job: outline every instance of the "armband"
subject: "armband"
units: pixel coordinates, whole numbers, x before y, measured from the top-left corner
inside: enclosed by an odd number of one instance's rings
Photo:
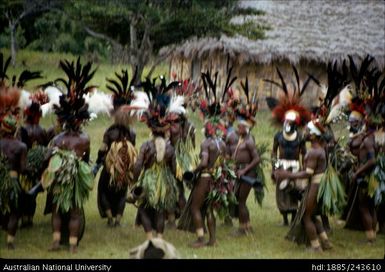
[[[310,168],[306,168],[306,173],[307,173],[311,175],[315,174],[314,173],[314,170]]]

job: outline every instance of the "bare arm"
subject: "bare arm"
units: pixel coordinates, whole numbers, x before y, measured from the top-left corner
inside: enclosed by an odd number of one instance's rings
[[[251,169],[255,168],[258,163],[260,163],[260,157],[257,151],[257,149],[254,143],[251,139],[248,139],[246,142],[246,146],[249,151],[250,154],[252,159],[250,163],[243,169],[245,173],[249,172]]]
[[[20,171],[19,174],[22,174],[26,172],[27,168],[27,162],[26,157],[27,159],[27,147],[24,143],[21,148],[20,154],[19,171]]]
[[[98,156],[96,162],[97,165],[101,165],[104,161],[108,151],[109,143],[108,131],[104,134],[103,138],[103,142],[99,150],[98,151]]]
[[[170,161],[171,165],[171,169],[173,176],[176,176],[176,156],[174,148],[171,146],[170,145],[170,149],[172,149],[172,153],[171,162]]]
[[[274,164],[275,159],[276,160],[277,160],[277,156],[278,148],[279,146],[277,137],[275,135],[273,145],[271,156],[271,158],[272,164]],[[272,169],[274,169],[274,165],[273,165],[272,166]]]
[[[209,151],[208,144],[205,142],[204,142],[201,144],[200,163],[195,170],[194,173],[197,173],[206,168],[207,168],[208,164],[209,156]]]
[[[367,162],[359,167],[355,173],[355,176],[357,176],[361,175],[367,171],[371,169],[375,166],[376,162],[375,157],[375,149],[374,142],[371,138],[367,138],[364,140],[364,144],[366,151],[367,149],[366,157],[367,155]]]
[[[148,149],[148,143],[146,143],[142,145],[138,156],[136,162],[134,166],[134,172],[133,170],[134,176],[134,180],[137,181],[137,179],[138,179],[145,162],[145,155]]]
[[[304,169],[304,158],[306,154],[307,150],[306,147],[306,143],[304,139],[301,140],[300,149],[300,153],[299,160],[301,169]]]
[[[307,155],[306,168],[305,170],[295,173],[289,172],[291,171],[281,170],[279,169],[274,172],[275,180],[280,181],[284,179],[304,179],[309,178],[313,175],[317,165],[318,156],[317,156],[316,152],[309,151]]]

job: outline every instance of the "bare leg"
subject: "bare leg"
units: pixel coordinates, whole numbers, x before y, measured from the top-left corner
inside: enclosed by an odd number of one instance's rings
[[[239,217],[240,229],[242,229],[246,230],[247,226],[250,222],[249,211],[246,205],[246,202],[249,194],[252,187],[250,185],[243,183],[240,184],[238,199],[239,207]]]
[[[20,216],[19,216],[17,212],[13,211],[11,211],[7,227],[7,248],[10,249],[14,249],[14,238],[16,234],[17,230],[18,222]]]
[[[370,243],[374,242],[376,237],[376,231],[375,233],[376,228],[372,228],[377,224],[376,220],[376,216],[372,216],[376,213],[374,212],[373,212],[370,203],[371,199],[367,196],[367,192],[362,189],[359,189],[358,195],[359,203],[359,209],[363,225],[365,230],[367,241]]]
[[[320,251],[321,249],[320,243],[318,239],[316,226],[314,220],[313,221],[314,217],[313,214],[316,207],[317,201],[318,185],[314,184],[310,184],[310,187],[308,195],[306,199],[304,200],[306,201],[305,206],[306,204],[303,220],[304,225],[306,233],[311,243],[312,249],[316,251]]]
[[[76,208],[69,210],[70,214],[69,227],[69,236],[70,252],[72,253],[76,253],[77,251],[78,238],[80,229],[80,209]]]
[[[165,222],[164,215],[164,211],[158,211],[156,215],[156,219],[155,217],[156,223],[156,231],[158,235],[162,235],[164,231]]]
[[[209,240],[207,243],[208,246],[212,246],[215,245],[216,241],[216,221],[212,206],[211,208],[208,208],[207,217],[207,223],[209,235]]]
[[[210,178],[201,178],[196,185],[192,193],[192,197],[191,210],[192,217],[197,234],[197,240],[190,245],[193,247],[199,247],[204,246],[204,235],[203,222],[201,213],[201,209],[204,203],[207,193],[209,189],[209,184]]]
[[[291,225],[293,223],[295,218],[297,214],[297,211],[293,211],[292,213],[291,211]]]
[[[113,225],[113,218],[111,209],[107,209],[106,211],[107,219],[108,217],[107,225],[110,227],[114,226]]]
[[[50,251],[54,251],[59,250],[60,245],[61,233],[61,218],[60,214],[57,210],[57,206],[55,205],[53,205],[52,210],[52,215],[51,220],[53,235],[53,239],[51,247],[49,249]]]
[[[286,212],[282,212],[283,221],[283,225],[286,226],[290,225],[289,224],[288,219],[288,213]]]

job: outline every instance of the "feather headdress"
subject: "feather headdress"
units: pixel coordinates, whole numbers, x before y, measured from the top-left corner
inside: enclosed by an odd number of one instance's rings
[[[130,82],[129,81],[128,73],[127,70],[122,70],[120,74],[116,72],[115,73],[115,74],[119,81],[112,79],[107,79],[107,80],[110,84],[111,85],[107,85],[107,90],[108,89],[113,93],[112,97],[113,103],[114,108],[116,109],[122,105],[126,105],[130,103],[133,98],[134,86],[134,79],[136,78],[137,70],[135,68],[135,72]]]
[[[329,62],[327,68],[327,86],[322,85],[325,89],[324,97],[320,98],[320,106],[316,110],[315,114],[320,118],[324,124],[328,124],[333,121],[337,118],[340,117],[343,111],[351,102],[352,96],[351,89],[351,85],[349,84],[348,69],[345,59],[342,64],[342,68],[340,70],[337,66],[337,62]]]
[[[59,105],[54,105],[54,110],[60,123],[64,125],[65,129],[78,130],[83,122],[90,118],[90,114],[88,111],[88,105],[85,100],[84,96],[96,86],[87,85],[97,71],[92,69],[92,63],[89,62],[83,66],[80,62],[80,56],[75,63],[65,60],[60,62],[60,66],[67,76],[67,80],[62,78],[57,79],[57,82],[62,82],[66,88],[66,93],[61,95],[59,99]]]
[[[221,119],[225,113],[226,109],[224,104],[226,96],[231,86],[235,81],[237,77],[232,77],[232,71],[233,67],[227,68],[227,76],[225,84],[221,95],[217,91],[217,84],[218,72],[215,73],[213,79],[209,71],[201,75],[202,80],[205,93],[206,99],[202,99],[200,103],[200,110],[203,116],[206,121],[206,128],[209,134],[213,135],[216,134],[216,135],[221,134],[226,135],[226,128]]]
[[[41,90],[40,90],[36,92],[32,94],[31,94],[29,98],[30,102],[28,106],[24,108],[24,116],[27,123],[32,124],[38,124],[42,115],[42,111],[41,106],[44,104],[49,103],[49,100],[48,95]]]
[[[255,118],[256,114],[258,110],[258,104],[257,89],[252,95],[251,92],[250,94],[248,77],[246,77],[245,83],[241,82],[241,84],[242,90],[246,99],[243,103],[238,104],[236,109],[235,109],[237,117],[245,121],[250,127],[254,126],[256,121]]]
[[[311,119],[311,115],[307,108],[302,105],[302,98],[301,98],[309,84],[312,81],[319,85],[318,80],[313,76],[310,73],[302,86],[301,86],[298,72],[294,65],[292,66],[295,76],[296,84],[292,84],[294,88],[290,89],[288,85],[285,81],[278,67],[276,69],[281,82],[281,84],[271,80],[265,79],[266,82],[270,83],[279,87],[282,91],[278,99],[271,97],[267,97],[266,101],[269,107],[272,111],[273,118],[277,123],[281,124],[287,119],[294,121],[299,126],[304,126]]]
[[[170,95],[170,91],[177,87],[179,83],[178,81],[174,81],[168,84],[167,84],[164,76],[159,76],[161,82],[159,86],[156,86],[157,77],[152,80],[148,78],[143,82],[141,82],[141,86],[146,94],[149,102],[147,111],[143,115],[143,120],[153,132],[164,132],[168,129],[169,123],[167,119],[168,108],[171,100]]]
[[[354,84],[355,97],[352,99],[352,103],[350,105],[350,111],[361,113],[362,117],[366,116],[366,121],[368,125],[375,126],[382,125],[385,120],[385,77],[374,64],[374,57],[367,55],[358,68],[352,57],[349,54],[350,66],[350,75]]]
[[[26,82],[41,77],[40,72],[31,72],[25,69],[18,77],[14,75],[12,78],[11,85],[8,81],[9,78],[7,74],[7,70],[9,66],[11,58],[9,57],[4,63],[4,57],[2,53],[0,53],[0,122],[6,114],[10,113],[16,116],[20,113],[20,106],[21,88],[23,88]]]

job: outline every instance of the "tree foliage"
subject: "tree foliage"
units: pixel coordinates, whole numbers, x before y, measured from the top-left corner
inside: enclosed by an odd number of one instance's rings
[[[0,40],[2,47],[8,36],[14,47],[21,33],[25,37],[24,45],[28,48],[36,50],[70,52],[74,54],[88,54],[102,56],[110,55],[111,59],[130,64],[133,72],[137,67],[138,71],[136,82],[140,79],[144,66],[152,61],[156,64],[167,56],[158,54],[161,48],[180,43],[192,37],[202,37],[206,36],[219,37],[223,34],[230,36],[238,34],[254,39],[263,38],[265,27],[257,25],[250,21],[246,21],[241,24],[234,24],[231,19],[237,15],[258,15],[262,13],[249,8],[241,9],[237,4],[237,0],[225,0],[221,1],[211,0],[108,0],[6,0],[0,6],[0,13],[7,15],[0,22],[11,22],[14,27],[5,32],[6,26],[0,27],[2,34]],[[21,29],[16,28],[21,25]]]
[[[217,1],[211,0],[141,0],[111,1],[95,0],[78,1],[72,0],[66,10],[74,18],[80,19],[86,30],[92,35],[108,41],[127,54],[128,58],[133,70],[138,66],[138,78],[140,78],[144,65],[148,64],[151,58],[158,53],[162,47],[180,43],[194,36],[199,37],[208,36],[219,37],[222,33],[230,36],[240,34],[252,39],[263,39],[264,27],[256,26],[249,21],[244,24],[232,24],[231,19],[236,15],[260,14],[260,12],[250,9],[240,9],[234,0]]]

